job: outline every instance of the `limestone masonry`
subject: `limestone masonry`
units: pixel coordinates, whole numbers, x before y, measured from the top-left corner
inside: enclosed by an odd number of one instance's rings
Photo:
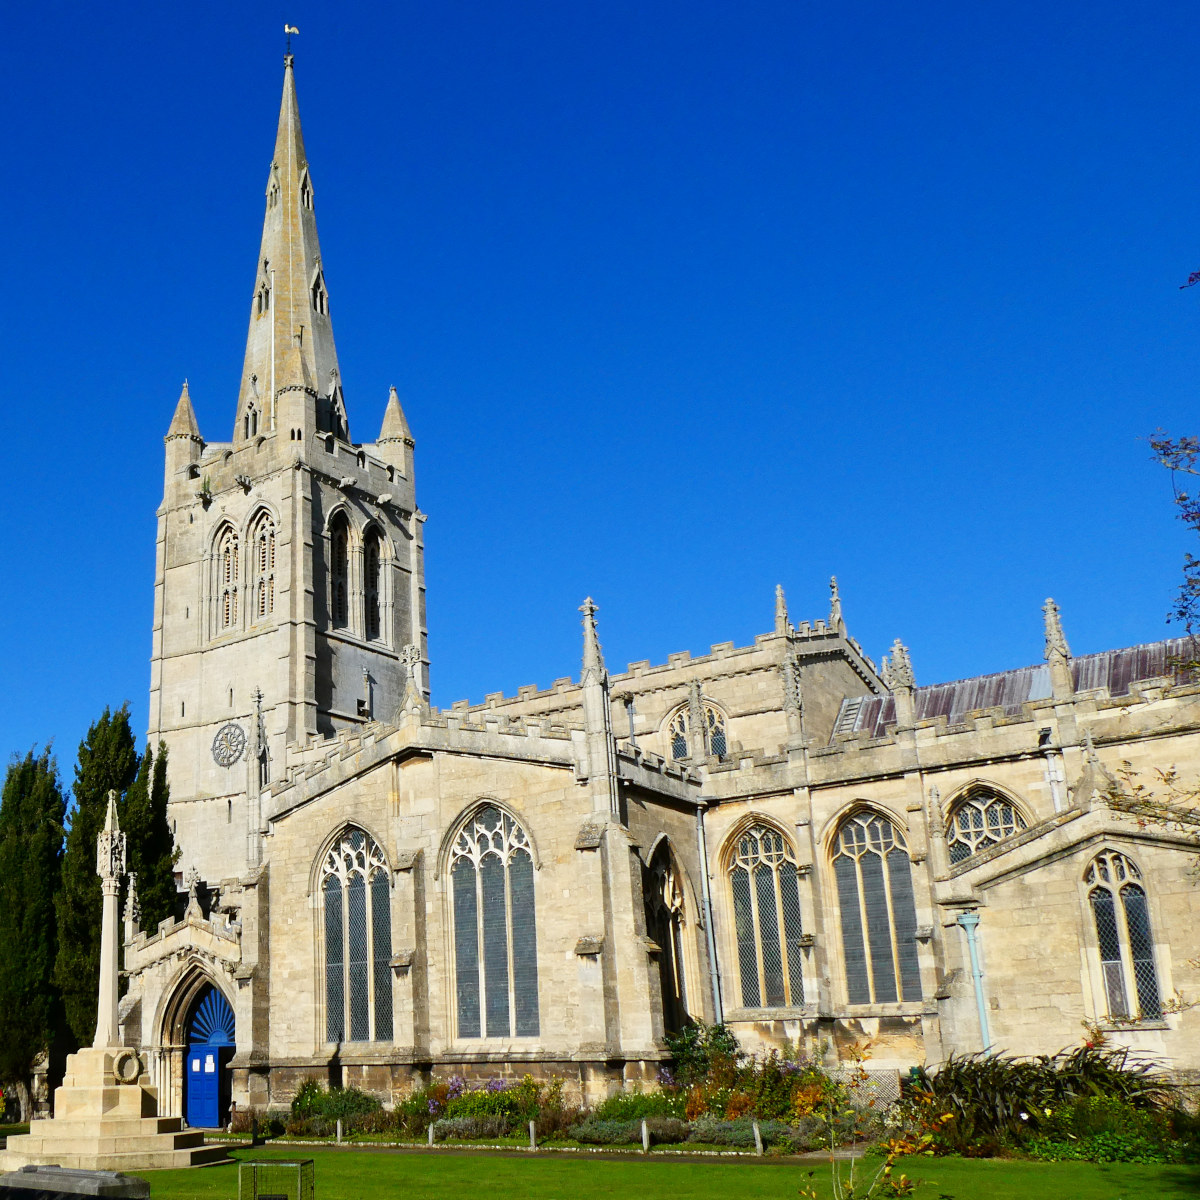
[[[363,1088],[389,1101],[430,1075],[565,1075],[571,1091],[593,1100],[623,1081],[653,1080],[666,1053],[664,1035],[691,1019],[726,1020],[749,1050],[797,1043],[832,1064],[869,1042],[871,1070],[892,1071],[993,1045],[1015,1053],[1052,1052],[1081,1038],[1084,1021],[1165,1060],[1185,1078],[1200,1070],[1198,888],[1189,873],[1200,828],[1182,812],[1168,821],[1131,799],[1130,778],[1163,792],[1155,769],[1200,774],[1200,697],[1190,644],[1176,640],[1073,658],[1054,602],[1043,613],[1045,661],[996,675],[920,687],[901,643],[878,669],[848,631],[835,581],[827,615],[794,624],[779,591],[772,628],[747,645],[607,673],[591,601],[584,602],[581,676],[440,711],[429,706],[422,516],[414,490],[414,440],[394,389],[375,443],[351,441],[289,56],[231,441],[204,440],[185,385],[169,428],[158,530],[149,739],[169,746],[170,811],[191,893],[185,918],[145,931],[127,909],[122,1041],[142,1051],[163,1112],[198,1124],[225,1122],[230,1105],[285,1106],[306,1076]],[[975,939],[983,975],[972,976],[967,938]]]

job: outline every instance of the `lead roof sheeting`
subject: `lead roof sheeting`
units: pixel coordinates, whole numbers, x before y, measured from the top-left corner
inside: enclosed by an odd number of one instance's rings
[[[948,724],[960,723],[972,712],[999,707],[1008,715],[1017,715],[1025,702],[1051,697],[1049,669],[1046,663],[918,688],[913,692],[916,720],[945,717]],[[1197,648],[1190,638],[1178,638],[1072,658],[1073,676],[1077,692],[1105,688],[1113,696],[1129,695],[1134,682],[1164,677],[1180,682],[1196,678],[1196,672],[1180,668],[1176,663],[1197,658]],[[882,737],[888,725],[896,723],[893,696],[851,697],[843,700],[834,728],[836,734],[854,733]]]

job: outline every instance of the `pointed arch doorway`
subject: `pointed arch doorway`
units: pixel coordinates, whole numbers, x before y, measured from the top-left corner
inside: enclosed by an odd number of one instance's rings
[[[187,1025],[187,1044],[184,1059],[184,1114],[188,1125],[193,1128],[217,1128],[227,1123],[231,1098],[231,1075],[229,1063],[235,1052],[235,1024],[233,1010],[221,992],[211,984],[205,984],[198,992],[189,1010]]]

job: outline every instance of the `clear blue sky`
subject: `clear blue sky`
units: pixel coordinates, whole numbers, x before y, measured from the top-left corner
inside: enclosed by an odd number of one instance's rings
[[[1200,342],[1200,292],[1176,287],[1200,264],[1199,11],[1194,4],[797,2],[409,3],[93,4],[48,2],[10,7],[0,48],[4,167],[0,493],[7,521],[0,738],[5,754],[52,738],[65,768],[98,711],[127,699],[144,730],[162,438],[185,375],[206,437],[230,437],[280,88],[284,20],[297,24],[297,79],[352,435],[373,441],[390,383],[399,386],[417,441],[417,495],[426,513],[432,687],[436,704],[578,673],[580,600],[595,595],[610,669],[769,629],[774,584],[784,583],[795,620],[825,613],[828,575],[839,575],[850,629],[876,659],[897,634],[910,644],[919,682],[933,682],[1039,660],[1041,600],[1055,595],[1076,653],[1161,638],[1187,538],[1142,438],[1156,428],[1200,432],[1194,377]]]

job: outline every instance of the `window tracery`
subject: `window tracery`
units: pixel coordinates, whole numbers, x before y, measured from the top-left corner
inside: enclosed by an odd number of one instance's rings
[[[643,887],[645,903],[648,936],[660,948],[659,965],[664,1024],[667,1032],[677,1032],[686,1022],[688,1013],[683,951],[684,896],[677,870],[671,856],[669,845],[664,842],[655,853],[647,870]]]
[[[455,955],[457,1029],[459,1038],[536,1036],[540,1030],[534,892],[534,864],[528,838],[520,825],[491,803],[477,810],[465,823],[452,844],[450,867]]]
[[[1107,851],[1097,856],[1087,868],[1084,881],[1090,887],[1089,898],[1096,930],[1103,984],[1109,1017],[1115,1019],[1156,1019],[1162,1016],[1161,996],[1158,983],[1147,896],[1138,866],[1126,856],[1114,851]]]
[[[742,1001],[744,1007],[777,1007],[804,1003],[801,939],[802,935],[798,864],[792,847],[778,830],[758,823],[738,836],[729,866]]]
[[[890,820],[876,813],[864,812],[845,819],[838,832],[833,863],[837,889],[849,1003],[881,1003],[922,999],[916,940],[916,914],[910,860],[902,834]]]
[[[390,1041],[393,1035],[393,1009],[390,967],[391,953],[390,889],[388,865],[380,848],[362,829],[348,826],[327,852],[321,873],[324,927],[326,1038],[327,1042]]]
[[[1009,800],[989,790],[978,789],[956,804],[951,811],[947,832],[947,844],[951,863],[962,862],[984,849],[996,845],[1026,828],[1026,822]]]
[[[702,703],[703,721],[703,749],[705,754],[724,759],[728,753],[725,715],[716,706],[706,701]],[[689,706],[684,704],[667,722],[667,733],[672,759],[685,761],[689,756]]]

